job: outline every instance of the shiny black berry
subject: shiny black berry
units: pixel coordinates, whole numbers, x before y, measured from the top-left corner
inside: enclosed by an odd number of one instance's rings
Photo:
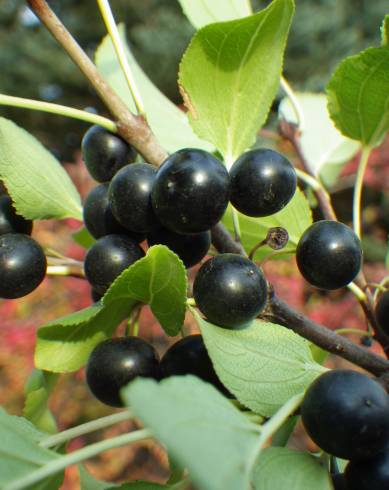
[[[230,328],[237,328],[250,321],[258,315],[265,305],[267,296],[267,283],[262,273],[254,263],[248,259],[239,255],[227,253],[211,258],[202,265],[195,278],[193,288],[194,297],[198,307],[208,320],[214,324]]]
[[[118,170],[135,159],[136,153],[134,149],[129,145],[119,136],[110,132],[103,128],[96,125],[89,128],[82,140],[82,155],[86,166],[91,176],[98,182],[109,182]]]
[[[31,234],[33,225],[32,221],[26,219],[22,216],[18,214],[13,206],[11,198],[7,195],[0,195],[0,235],[8,233],[21,233],[29,235]]]
[[[113,235],[107,235],[97,240],[87,253],[85,259],[84,266],[86,278],[98,294],[104,294],[113,281],[120,273],[145,255],[143,250],[136,241],[124,235]]]
[[[296,191],[297,179],[295,170],[291,163],[284,156],[277,152],[269,149],[257,149],[245,152],[233,165],[230,170],[231,188],[231,193],[230,200],[234,207],[243,214],[255,217],[262,217],[271,215],[281,210],[292,198]]]
[[[194,375],[216,387],[220,391],[227,396],[231,396],[227,389],[223,385],[217,376],[205,346],[201,335],[190,335],[180,340],[171,346],[164,355],[161,361],[160,367],[161,373],[161,378],[166,378],[171,376]]]
[[[95,397],[102,402],[108,405],[117,407],[124,406],[120,396],[120,389],[126,385],[137,377],[145,377],[159,379],[159,360],[156,352],[152,345],[137,337],[121,337],[107,340],[97,345],[90,355],[86,369],[86,378],[88,386]]]
[[[376,319],[379,325],[384,332],[389,336],[389,289],[380,296],[376,305],[375,309],[375,313]]]
[[[389,448],[383,452],[367,460],[359,461],[351,461],[347,466],[345,472],[345,477],[347,485],[347,490],[389,490]]]
[[[83,210],[83,217],[85,225],[91,235],[95,238],[100,238],[109,234],[123,234],[129,236],[139,242],[143,241],[146,235],[133,232],[131,232],[122,226],[113,215],[111,209],[108,198],[108,183],[104,183],[97,186],[90,191],[85,200]]]
[[[95,290],[92,287],[91,292],[91,298],[93,302],[94,303],[95,303],[99,302],[103,295],[99,293]]]
[[[152,193],[152,203],[155,212],[162,225],[174,232],[183,234],[198,233],[208,230],[220,220],[226,209],[229,198],[229,176],[226,169],[219,160],[206,151],[195,149],[184,149],[178,151],[167,158],[157,172],[156,181]]]
[[[157,169],[151,165],[143,163],[137,163],[123,167],[113,178],[109,187],[109,199],[112,211],[117,220],[127,229],[133,231],[141,233],[147,233],[161,226],[160,225],[154,213],[151,202],[151,192],[155,181]]]
[[[21,234],[5,234],[0,236],[0,297],[11,299],[23,297],[37,288],[45,277],[47,264],[45,255],[43,249],[37,242],[27,235]]]
[[[161,244],[166,246],[180,257],[186,268],[192,267],[201,261],[207,253],[211,244],[211,235],[209,231],[206,231],[198,234],[186,235],[178,234],[165,228],[161,228],[148,235],[147,240],[149,246]]]
[[[297,246],[296,257],[298,267],[302,275],[309,283],[317,288],[331,290],[343,287],[350,283],[358,274],[360,270],[362,261],[362,253],[360,241],[352,229],[342,223],[335,221],[323,220],[312,224],[303,234]]]
[[[348,370],[334,370],[325,373],[315,380],[306,392],[301,408],[302,420],[306,430],[314,442],[323,450],[332,455],[345,459],[365,459],[373,456],[387,447],[389,443],[389,397],[383,387],[376,381],[359,372]]]

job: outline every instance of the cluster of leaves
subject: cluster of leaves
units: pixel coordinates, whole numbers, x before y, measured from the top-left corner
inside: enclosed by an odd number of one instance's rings
[[[137,380],[122,391],[125,402],[163,444],[181,467],[188,469],[191,480],[201,488],[212,490],[247,488],[250,482],[258,489],[304,488],[331,489],[327,469],[320,460],[307,453],[294,452],[284,447],[264,448],[269,437],[275,434],[295,411],[305,390],[324,368],[314,360],[308,342],[281,326],[257,320],[243,330],[233,331],[221,329],[205,321],[192,309],[218,376],[241,404],[239,409],[210,386],[195,378],[172,378],[159,383],[149,380]],[[185,145],[219,151],[228,166],[255,141],[256,133],[264,123],[278,88],[287,36],[294,11],[293,0],[275,0],[264,10],[252,16],[248,3],[230,0],[219,10],[192,8],[193,3],[181,0],[185,13],[199,30],[188,47],[180,67],[179,84],[189,112],[188,120],[147,78],[128,49],[128,58],[145,101],[151,127],[165,148],[172,152]],[[25,416],[39,427],[50,427],[51,416],[46,405],[50,390],[57,373],[76,371],[84,365],[92,349],[101,341],[110,337],[120,322],[129,317],[136,303],[148,304],[167,335],[176,336],[182,327],[187,306],[187,283],[186,272],[180,259],[163,245],[149,248],[147,255],[123,272],[112,284],[99,303],[39,328],[35,357],[38,372],[28,387]],[[73,185],[58,162],[30,135],[6,119],[0,119],[0,144],[4,149],[0,158],[0,174],[20,213],[31,219],[81,217],[80,199]],[[329,87],[330,114],[342,134],[368,147],[377,145],[389,127],[387,70],[389,66],[388,25],[383,25],[383,45],[344,61],[335,73]],[[62,456],[57,451],[46,449],[47,436],[24,419],[12,417],[2,412],[0,416],[0,434],[9,441],[0,462],[0,484],[9,490],[23,488],[58,488],[63,468],[95,453],[88,452]],[[290,234],[290,252],[312,220],[308,204],[302,192],[298,192],[286,208],[275,215],[261,220],[239,216],[243,245],[249,250],[271,227],[284,226]],[[130,95],[116,59],[111,41],[107,36],[96,52],[96,65],[111,85],[132,108]],[[185,488],[186,479],[164,485],[126,484],[120,488]],[[81,469],[82,488],[108,488],[113,485],[93,481]],[[245,412],[263,417],[261,426],[251,420]],[[226,227],[233,228],[229,211],[225,218]]]

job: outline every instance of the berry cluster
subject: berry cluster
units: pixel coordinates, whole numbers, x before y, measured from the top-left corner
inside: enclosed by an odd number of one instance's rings
[[[20,298],[35,290],[43,280],[46,274],[47,263],[43,249],[36,241],[29,236],[31,234],[33,225],[32,221],[28,220],[17,214],[13,206],[11,198],[5,194],[0,197],[0,297],[10,299]]]
[[[217,158],[205,151],[196,149],[183,149],[169,156],[158,170],[147,163],[129,163],[136,155],[121,138],[103,129],[92,126],[83,137],[82,148],[84,161],[92,177],[101,182],[86,198],[84,206],[84,221],[88,230],[97,240],[85,257],[85,274],[97,294],[102,296],[114,279],[126,268],[144,255],[139,243],[146,238],[149,246],[160,244],[166,245],[179,256],[187,268],[194,266],[202,260],[208,252],[211,242],[210,230],[222,217],[230,201],[239,211],[250,216],[267,216],[281,210],[290,200],[296,191],[296,175],[293,167],[287,159],[275,151],[259,149],[244,153],[235,163],[229,173]],[[194,287],[194,295],[201,311],[214,323],[229,327],[239,327],[259,314],[265,303],[267,290],[265,280],[260,270],[250,260],[231,254],[224,254],[206,262],[197,275]]]
[[[383,387],[376,381],[359,372],[348,370],[334,370],[326,373],[317,378],[307,391],[301,407],[302,419],[305,428],[312,439],[321,449],[334,456],[345,459],[350,460],[346,468],[344,477],[347,490],[383,490],[389,488],[389,396]]]
[[[115,278],[126,268],[145,255],[139,243],[146,238],[148,245],[162,244],[167,246],[180,257],[187,268],[194,266],[206,256],[211,243],[210,229],[221,220],[230,200],[239,211],[250,216],[266,216],[281,210],[294,195],[296,188],[296,173],[288,160],[273,150],[253,150],[242,155],[228,172],[218,159],[207,152],[195,149],[183,149],[169,156],[158,170],[146,163],[129,163],[136,155],[121,138],[100,128],[92,127],[84,136],[82,144],[83,158],[92,177],[101,183],[87,195],[84,205],[84,222],[91,235],[98,239],[85,256],[85,275],[92,286],[95,299],[103,295]],[[160,362],[154,348],[143,340],[131,337],[109,340],[97,346],[90,356],[87,368],[88,385],[97,398],[106,403],[116,406],[120,404],[119,389],[137,376],[160,379],[175,374],[194,374],[211,383],[225,394],[230,395],[217,378],[201,337],[196,335],[183,339],[170,348]],[[213,323],[229,328],[239,328],[257,316],[264,307],[267,296],[267,283],[261,271],[251,260],[236,254],[222,254],[206,261],[199,270],[194,281],[194,297],[201,312]]]
[[[171,346],[160,360],[158,355],[153,346],[139,337],[125,337],[109,339],[99,344],[92,352],[87,363],[86,376],[88,386],[96,398],[107,405],[119,407],[123,405],[120,395],[120,389],[139,376],[159,380],[167,378],[173,375],[194,375],[213,385],[225,395],[231,396],[221,383],[216,374],[203,342],[201,335],[191,335],[182,339]]]

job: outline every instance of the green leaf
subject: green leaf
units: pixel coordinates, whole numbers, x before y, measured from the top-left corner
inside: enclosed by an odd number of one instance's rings
[[[120,490],[184,490],[188,486],[188,482],[184,481],[183,482],[179,482],[173,485],[165,485],[152,482],[142,481],[136,481],[134,482],[126,483],[118,487],[110,487],[105,490],[115,490],[113,489]]]
[[[184,13],[195,28],[199,29],[211,23],[226,21],[248,16],[253,13],[249,0],[203,0],[199,1],[187,0],[178,0],[182,8]]]
[[[253,411],[264,416],[271,416],[292,397],[306,390],[313,380],[326,369],[315,363],[307,341],[290,330],[282,326],[258,320],[254,321],[244,329],[238,330],[231,330],[218,327],[201,318],[196,310],[192,309],[202,334],[208,352],[218,376],[222,382],[239,401]]]
[[[84,466],[78,464],[78,468],[80,483],[80,490],[101,490],[116,489],[120,486],[112,483],[107,482],[98,480],[91,476]]]
[[[177,335],[184,322],[186,303],[187,277],[185,268],[178,256],[165,246],[157,245],[148,249],[146,256],[135,263],[127,269],[116,279],[102,299],[103,304],[107,305],[118,299],[127,299],[149,304],[153,313],[167,334],[173,336]]]
[[[179,83],[189,114],[189,120],[194,130],[200,137],[209,141],[221,152],[229,165],[246,149],[254,143],[256,134],[265,121],[273,99],[278,89],[282,66],[283,53],[294,9],[293,0],[274,0],[268,7],[257,14],[238,20],[208,25],[199,30],[192,40],[182,60],[180,68]]]
[[[152,429],[158,439],[181,465],[189,469],[189,475],[195,486],[204,490],[230,490],[245,489],[249,487],[249,477],[246,470],[246,463],[256,444],[258,437],[258,427],[253,424],[211,385],[193,376],[172,377],[159,383],[146,379],[137,379],[122,391],[124,400],[144,423]]]
[[[381,28],[381,36],[382,46],[389,47],[389,14],[387,14],[384,19]]]
[[[49,151],[44,148],[33,136],[9,120],[0,117],[0,178],[4,183],[13,201],[15,209],[24,217],[30,219],[47,219],[51,218],[60,219],[70,217],[82,220],[82,208],[79,194],[65,170]]]
[[[23,412],[23,416],[32,423],[39,429],[46,432],[53,433],[57,431],[56,420],[47,405],[49,396],[57,380],[58,376],[54,374],[34,369],[27,382],[25,388],[25,395],[26,397]]]
[[[260,456],[254,468],[252,479],[255,490],[306,490],[310,489],[321,490],[332,490],[328,472],[326,466],[320,459],[305,452],[296,451],[285,448],[272,447],[264,450]]]
[[[305,125],[300,140],[304,154],[310,169],[316,176],[320,176],[328,185],[333,185],[336,181],[344,165],[357,153],[360,148],[359,143],[344,136],[336,129],[329,115],[327,105],[327,98],[325,94],[303,93],[297,93],[295,94],[304,116]],[[293,123],[297,122],[296,114],[289,98],[285,97],[282,101],[279,107],[279,114],[289,122]]]
[[[132,54],[127,44],[124,25],[119,25],[121,39],[126,49],[127,58],[133,73],[134,78],[143,100],[149,124],[163,147],[170,152],[174,152],[184,147],[191,147],[200,148],[212,152],[212,146],[204,140],[200,140],[194,133],[188,122],[186,115],[163,94],[151,81],[143,71]],[[119,63],[110,38],[107,34],[95,53],[95,61],[98,69],[105,79],[134,113],[136,109],[131,94]]]
[[[84,248],[89,249],[95,242],[96,241],[85,227],[84,227],[72,234],[72,238],[76,243]]]
[[[75,371],[82,367],[86,362],[90,353],[97,344],[110,337],[120,322],[129,315],[136,301],[124,300],[113,301],[108,305],[96,304],[65,317],[56,320],[40,328],[37,334],[37,343],[35,353],[35,367],[54,372],[70,372]]]
[[[389,69],[389,51],[386,46],[378,48],[370,48],[355,56],[347,58],[339,64],[327,87],[328,101],[328,106],[331,117],[337,127],[345,136],[360,141],[365,145],[372,147],[379,144],[389,129],[389,79],[388,75]]]
[[[0,437],[1,441],[0,452],[0,487],[4,488],[5,484],[22,477],[37,469],[47,463],[59,457],[57,453],[39,446],[38,442],[45,437],[45,434],[39,431],[29,422],[23,418],[9,415],[0,407]],[[54,486],[52,481],[58,481],[62,479],[63,473],[42,481],[38,487],[36,484],[32,490],[55,489],[61,484]],[[49,485],[51,481],[52,486]]]
[[[242,215],[238,213],[241,232],[242,243],[246,251],[250,251],[256,244],[265,238],[270,228],[275,227],[281,227],[287,229],[289,236],[289,241],[287,245],[282,251],[287,252],[294,251],[302,234],[312,223],[312,214],[308,203],[302,191],[297,189],[295,195],[285,208],[273,215],[263,218],[255,218]],[[230,232],[234,233],[234,228],[232,218],[231,208],[229,207],[222,220],[224,224]],[[261,247],[256,253],[255,257],[259,260],[273,251],[268,247]]]

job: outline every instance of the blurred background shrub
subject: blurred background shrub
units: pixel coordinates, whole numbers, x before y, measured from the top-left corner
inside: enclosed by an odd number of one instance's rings
[[[315,91],[323,90],[333,69],[342,58],[379,42],[379,26],[388,8],[387,0],[316,0],[297,0],[297,9],[287,50],[284,72],[296,88]],[[100,112],[105,111],[79,72],[30,11],[23,0],[1,0],[0,5],[0,92],[23,97],[36,98],[81,108],[93,107]],[[126,23],[128,37],[135,55],[147,73],[163,92],[176,103],[181,103],[176,81],[179,60],[194,31],[182,12],[177,0],[112,0],[111,4],[117,20]],[[78,148],[85,125],[76,121],[50,116],[50,125],[46,114],[15,109],[1,108],[2,114],[13,119],[42,138],[63,159],[70,159],[74,150]],[[104,26],[94,1],[62,0],[50,0],[50,4],[83,47],[91,56],[105,33]],[[256,10],[267,5],[269,1],[252,0]]]

